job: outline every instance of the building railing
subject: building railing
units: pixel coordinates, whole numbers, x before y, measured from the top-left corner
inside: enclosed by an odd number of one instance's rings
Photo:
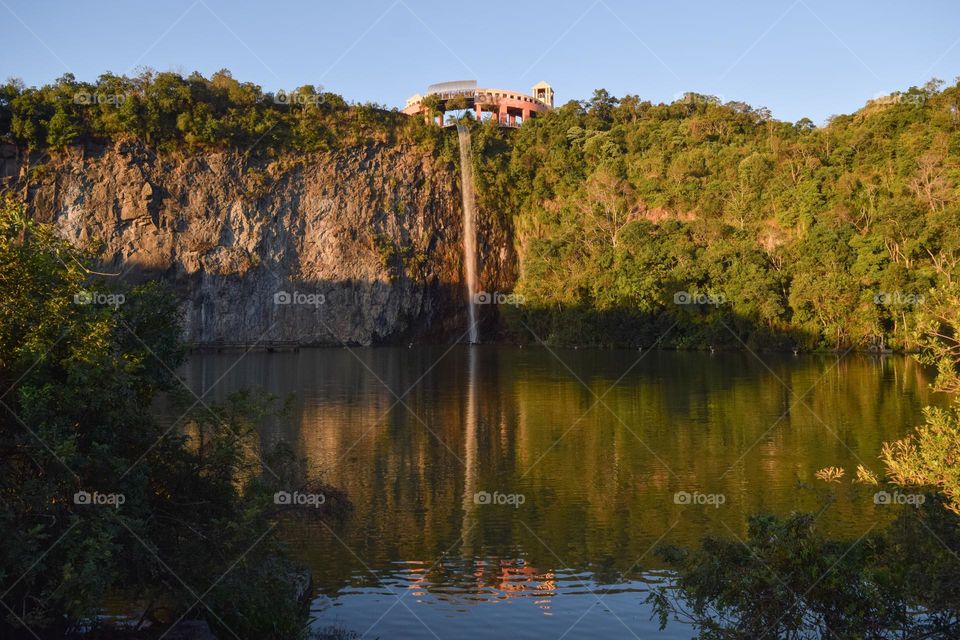
[[[435,95],[443,100],[447,100],[461,96],[473,99],[482,103],[486,100],[494,102],[500,99],[509,99],[541,105],[550,106],[547,102],[523,93],[492,89],[466,89],[462,90],[428,93],[428,96]]]

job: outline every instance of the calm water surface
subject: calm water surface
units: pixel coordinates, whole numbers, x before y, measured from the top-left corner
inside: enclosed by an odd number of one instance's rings
[[[302,525],[287,534],[297,555],[311,566],[321,595],[313,602],[318,628],[335,624],[372,638],[689,638],[692,631],[675,622],[661,634],[643,602],[651,587],[669,582],[670,573],[652,550],[658,543],[696,545],[704,535],[745,536],[747,514],[816,509],[825,486],[812,478],[815,471],[829,464],[844,467],[851,476],[859,462],[878,472],[881,443],[901,436],[921,420],[920,407],[934,402],[924,370],[909,358],[851,355],[837,357],[719,354],[455,346],[443,347],[302,350],[295,353],[206,354],[192,357],[184,372],[193,389],[217,400],[238,388],[260,386],[280,396],[295,394],[291,418],[263,425],[264,446],[286,439],[323,472],[323,479],[346,490],[356,510],[342,526]],[[873,503],[872,492],[846,482],[832,486],[838,498],[821,521],[827,533],[855,538],[892,514]],[[680,492],[715,496],[709,504],[684,504]]]

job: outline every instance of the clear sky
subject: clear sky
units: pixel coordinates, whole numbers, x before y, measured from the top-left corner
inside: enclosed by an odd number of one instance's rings
[[[806,116],[821,124],[830,114],[852,112],[872,97],[924,83],[934,75],[952,83],[960,73],[960,0],[746,0],[742,1],[554,0],[550,1],[316,0],[312,2],[213,0],[92,0],[86,1],[0,0],[0,20],[4,53],[0,60],[0,78],[19,77],[32,86],[48,82],[70,70],[81,80],[94,80],[101,72],[132,73],[139,67],[208,74],[228,67],[238,79],[256,82],[267,91],[316,83],[349,99],[402,107],[406,98],[434,82],[475,78],[481,85],[526,90],[542,79],[554,85],[558,102],[587,98],[600,86],[617,96],[632,93],[655,102],[670,101],[683,92],[695,91],[770,108],[777,119],[794,120]]]

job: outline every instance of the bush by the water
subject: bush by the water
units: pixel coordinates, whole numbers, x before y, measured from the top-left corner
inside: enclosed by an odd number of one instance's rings
[[[22,206],[8,198],[0,208],[0,527],[0,590],[4,594],[0,616],[0,638],[68,637],[96,632],[105,602],[121,600],[142,613],[142,620],[169,624],[185,617],[204,617],[213,625],[241,629],[245,638],[292,639],[304,635],[306,618],[295,575],[277,538],[276,491],[304,481],[304,475],[283,462],[290,457],[260,452],[254,424],[270,407],[256,394],[241,393],[216,406],[187,393],[174,372],[185,357],[176,299],[155,284],[121,289],[90,279],[87,257],[56,236],[51,227],[26,220]],[[160,420],[151,408],[162,393],[171,403],[180,419]]]

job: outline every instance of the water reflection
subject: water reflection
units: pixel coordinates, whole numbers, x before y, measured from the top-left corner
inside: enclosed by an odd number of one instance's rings
[[[746,516],[757,511],[787,512],[816,507],[817,496],[796,486],[825,465],[879,467],[876,458],[882,442],[899,437],[920,420],[920,407],[933,402],[923,369],[907,358],[765,356],[762,363],[749,354],[648,353],[612,351],[526,349],[458,346],[414,349],[307,350],[288,354],[204,355],[192,358],[185,373],[191,385],[221,398],[231,389],[259,385],[279,395],[296,393],[292,419],[264,425],[263,441],[289,440],[326,473],[324,479],[345,489],[357,508],[353,518],[334,533],[314,524],[290,533],[295,551],[315,570],[325,621],[335,620],[374,637],[433,637],[427,627],[442,637],[524,636],[517,629],[557,636],[575,624],[569,636],[620,637],[650,632],[649,611],[639,606],[650,583],[664,580],[663,568],[650,549],[658,542],[695,545],[706,534],[744,536]],[[845,484],[823,523],[828,534],[858,536],[883,516],[867,493]],[[675,492],[724,495],[723,505],[675,503]]]

